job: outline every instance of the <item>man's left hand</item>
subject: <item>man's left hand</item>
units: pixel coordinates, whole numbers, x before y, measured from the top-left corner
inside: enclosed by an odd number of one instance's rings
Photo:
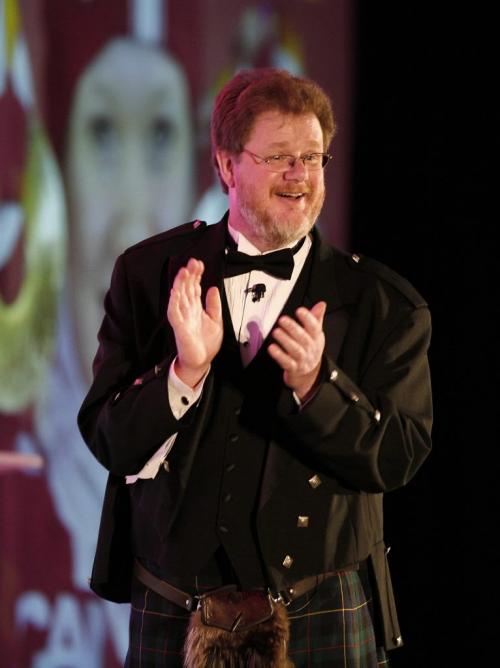
[[[315,386],[321,366],[322,357],[325,346],[325,337],[323,331],[323,320],[326,309],[326,302],[321,301],[315,304],[310,310],[300,306],[296,311],[297,320],[285,315],[279,318],[277,327],[273,330],[272,335],[276,342],[271,344],[268,349],[270,355],[280,366],[284,372],[283,378],[286,385],[295,392],[300,400],[306,400]]]

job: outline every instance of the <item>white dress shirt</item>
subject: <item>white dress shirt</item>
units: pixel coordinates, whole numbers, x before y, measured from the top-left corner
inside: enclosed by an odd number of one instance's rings
[[[298,277],[303,267],[312,243],[308,236],[301,247],[294,255],[294,268],[290,280],[275,277],[257,269],[247,273],[224,279],[224,286],[235,336],[240,345],[240,352],[243,365],[247,366],[259,350],[263,342],[274,326],[284,306],[294,287]],[[237,246],[239,251],[249,255],[260,255],[260,251],[243,235],[229,226],[229,231]],[[262,298],[257,301],[253,301],[253,294],[246,291],[259,283],[265,285],[265,292]],[[296,245],[295,241],[282,248],[291,248]]]

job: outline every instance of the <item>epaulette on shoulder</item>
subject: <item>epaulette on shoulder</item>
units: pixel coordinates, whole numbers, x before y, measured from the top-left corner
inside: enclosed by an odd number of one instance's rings
[[[357,254],[351,254],[348,258],[350,265],[361,271],[373,274],[389,284],[396,289],[411,302],[413,306],[417,308],[428,305],[426,301],[407,279],[404,278],[394,271],[382,263],[370,258]]]
[[[177,238],[185,238],[190,236],[194,236],[198,234],[207,227],[207,223],[204,221],[196,220],[191,222],[190,222],[165,231],[145,239],[130,247],[125,252],[125,254],[143,247],[153,245]]]

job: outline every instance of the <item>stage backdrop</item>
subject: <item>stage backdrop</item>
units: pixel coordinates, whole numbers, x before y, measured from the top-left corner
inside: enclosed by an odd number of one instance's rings
[[[0,0],[0,664],[6,668],[112,668],[121,664],[126,650],[128,606],[105,603],[93,595],[88,587],[106,474],[84,446],[76,427],[76,413],[88,387],[103,299],[115,257],[126,247],[144,237],[198,217],[216,223],[226,206],[210,165],[208,127],[211,106],[218,88],[240,67],[274,65],[316,78],[333,97],[339,129],[327,175],[328,200],[319,226],[326,237],[341,247],[347,246],[352,104],[351,99],[352,20],[350,0],[279,0],[251,3],[238,0],[129,0]]]

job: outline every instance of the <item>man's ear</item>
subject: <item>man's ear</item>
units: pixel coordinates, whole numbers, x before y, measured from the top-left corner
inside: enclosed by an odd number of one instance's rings
[[[228,189],[233,188],[235,184],[234,175],[234,156],[225,150],[218,150],[216,153],[216,158],[218,165],[220,174],[222,179],[226,185]]]

